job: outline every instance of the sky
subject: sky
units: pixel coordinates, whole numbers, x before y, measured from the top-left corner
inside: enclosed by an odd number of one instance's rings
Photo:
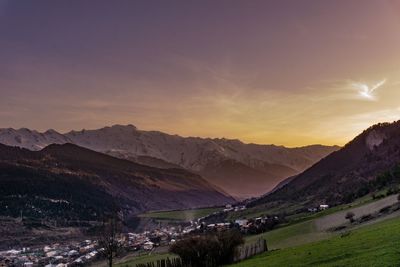
[[[142,130],[156,130],[184,136],[219,137],[239,139],[245,142],[297,146],[312,144],[343,145],[373,123],[400,120],[400,1],[379,0],[313,1],[307,0],[245,1],[137,0],[133,1],[53,0],[0,0],[0,128],[12,127],[17,128],[25,127],[42,131],[52,128],[61,132],[83,129],[93,129],[116,124],[133,124]]]

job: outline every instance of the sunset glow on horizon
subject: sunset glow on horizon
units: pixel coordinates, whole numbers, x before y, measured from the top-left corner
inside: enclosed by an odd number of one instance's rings
[[[29,128],[44,131],[51,128],[61,132],[74,130],[99,128],[116,124],[132,124],[143,130],[156,130],[178,135],[238,139],[247,143],[273,144],[293,147],[314,144],[343,145],[374,123],[400,120],[400,1],[381,0],[317,1],[119,1],[22,1],[0,0],[0,128]]]

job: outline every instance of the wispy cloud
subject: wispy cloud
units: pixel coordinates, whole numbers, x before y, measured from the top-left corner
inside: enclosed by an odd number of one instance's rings
[[[372,101],[376,101],[377,99],[376,90],[381,87],[386,83],[386,79],[384,79],[371,86],[365,83],[359,83],[361,82],[353,83],[352,82],[352,87],[356,89],[357,89],[359,98],[363,100]]]

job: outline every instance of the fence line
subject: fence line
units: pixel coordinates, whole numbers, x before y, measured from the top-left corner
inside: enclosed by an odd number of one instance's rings
[[[234,262],[236,262],[249,258],[253,256],[264,252],[269,250],[268,249],[267,244],[265,239],[259,239],[255,242],[247,245],[243,245],[238,248],[238,252],[235,258],[234,257]]]
[[[175,258],[169,259],[171,258],[167,258],[165,259],[157,260],[157,262],[156,263],[152,262],[150,262],[146,264],[136,264],[136,267],[184,267],[180,258]]]

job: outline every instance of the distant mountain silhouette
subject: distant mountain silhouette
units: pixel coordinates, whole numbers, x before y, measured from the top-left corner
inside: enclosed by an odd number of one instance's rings
[[[282,146],[249,144],[245,144],[238,140],[201,138],[189,137],[185,138],[177,135],[171,135],[155,131],[142,131],[131,125],[124,126],[120,124],[95,130],[72,131],[65,134],[60,134],[53,130],[49,130],[43,133],[23,128],[18,130],[10,129],[0,129],[0,142],[7,145],[23,147],[32,150],[39,150],[51,144],[71,143],[97,151],[133,161],[142,164],[160,168],[183,168],[201,175],[211,183],[216,185],[232,195],[240,198],[256,196],[270,190],[286,177],[298,174],[322,158],[340,148],[336,146],[327,146],[315,145],[297,148],[287,148]]]

